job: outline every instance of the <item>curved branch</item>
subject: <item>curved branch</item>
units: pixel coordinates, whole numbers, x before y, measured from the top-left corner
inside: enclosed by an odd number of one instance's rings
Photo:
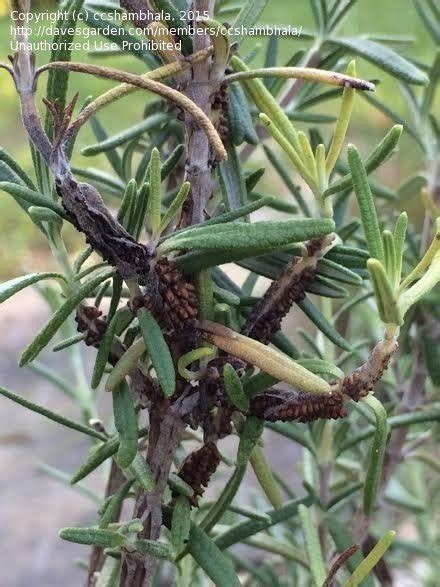
[[[198,124],[204,131],[208,138],[219,159],[223,160],[227,158],[227,154],[224,146],[212,122],[194,102],[179,92],[157,81],[134,74],[127,73],[118,69],[73,62],[52,62],[37,70],[36,75],[39,75],[42,71],[50,69],[63,69],[75,72],[84,73],[107,79],[110,79],[129,84],[155,93],[173,102],[191,115]],[[77,131],[79,126],[85,123],[87,119],[82,112],[72,124],[69,130],[69,136]]]
[[[375,85],[371,82],[345,75],[337,72],[305,67],[271,67],[273,68],[258,69],[246,71],[239,71],[224,77],[223,83],[231,83],[237,81],[256,78],[276,77],[297,79],[301,79],[315,82],[367,91],[375,91]]]
[[[210,47],[189,56],[184,59],[159,67],[140,76],[142,79],[159,80],[176,75],[188,70],[195,64],[205,60],[212,54],[214,48]],[[99,96],[94,100],[82,111],[81,115],[82,119],[87,120],[99,110],[134,92],[141,90],[143,88],[127,83],[122,83]],[[37,70],[37,74],[41,73],[51,67],[46,65],[41,67]]]

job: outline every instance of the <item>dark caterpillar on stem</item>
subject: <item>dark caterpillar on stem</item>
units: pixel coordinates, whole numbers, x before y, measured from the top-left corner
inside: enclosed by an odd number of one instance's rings
[[[345,417],[347,414],[344,404],[343,395],[337,392],[323,393],[309,393],[289,391],[274,389],[269,389],[264,394],[257,396],[252,400],[250,408],[250,414],[267,421],[291,421],[308,422],[323,418],[326,419],[337,419]]]

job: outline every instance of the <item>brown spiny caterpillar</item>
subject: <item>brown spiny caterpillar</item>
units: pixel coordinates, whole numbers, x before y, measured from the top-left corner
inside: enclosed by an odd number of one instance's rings
[[[255,416],[268,421],[289,421],[310,422],[321,418],[328,419],[339,419],[347,415],[344,405],[343,395],[337,392],[321,393],[311,393],[295,392],[276,389],[269,389],[264,394],[257,396],[252,400],[250,408],[250,413]]]
[[[191,503],[194,507],[198,505],[198,497],[202,496],[209,482],[211,477],[216,470],[221,460],[221,456],[214,442],[207,442],[200,449],[189,454],[184,461],[178,473],[179,477],[192,487],[195,495],[191,499]]]
[[[266,301],[277,295],[280,285],[279,280],[273,281],[262,299],[253,309],[250,315],[242,329],[242,333],[263,343],[268,343],[276,332],[280,330],[282,321],[294,303],[301,301],[306,295],[305,290],[315,276],[316,272],[316,267],[306,267],[297,274],[293,275],[288,287],[283,294],[277,300],[276,305],[270,305],[268,310],[265,310]],[[298,263],[302,257],[295,257],[289,265]]]
[[[132,302],[133,311],[135,311],[142,307],[147,307],[153,314],[157,320],[171,330],[180,330],[197,317],[197,298],[194,286],[185,280],[175,264],[175,263],[163,257],[156,261],[154,266],[155,278],[155,284],[152,279],[149,287],[147,287],[143,295],[135,298]]]
[[[280,329],[282,321],[292,306],[305,298],[306,291],[315,277],[318,258],[322,255],[324,250],[334,240],[332,235],[310,240],[306,244],[307,253],[306,257],[294,256],[283,269],[277,279],[274,280],[264,295],[254,307],[242,329],[242,333],[263,343],[268,343],[276,332]]]
[[[85,337],[84,341],[87,346],[97,346],[101,341],[106,329],[106,320],[100,316],[102,316],[102,312],[94,306],[88,306],[81,304],[78,308],[75,318],[78,332],[84,333]]]

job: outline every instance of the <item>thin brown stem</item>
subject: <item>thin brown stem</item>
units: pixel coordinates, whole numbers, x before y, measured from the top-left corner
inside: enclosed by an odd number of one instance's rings
[[[160,537],[162,521],[162,505],[163,495],[176,449],[179,445],[185,426],[177,414],[177,403],[171,407],[166,401],[160,402],[156,401],[150,410],[150,429],[147,459],[156,481],[155,489],[151,492],[142,492],[138,497],[135,508],[134,516],[141,518],[144,528],[141,534],[142,538],[156,539]],[[204,211],[206,204],[212,193],[212,159],[211,148],[218,155],[224,147],[217,148],[190,109],[185,108],[185,124],[187,132],[187,149],[186,180],[191,183],[191,208],[184,213],[181,223],[182,226],[199,223],[204,219]],[[206,119],[210,120],[212,87],[209,81],[210,67],[205,59],[198,63],[194,63],[191,71],[181,73],[177,79],[182,91],[181,96],[201,112]],[[124,587],[138,587],[151,585],[156,568],[156,559],[147,555],[142,561],[127,555],[124,559],[120,584]],[[210,41],[208,36],[195,34],[193,41],[195,54],[209,50]],[[214,4],[213,0],[195,0],[193,9],[200,12],[207,10],[212,14]]]
[[[211,196],[213,187],[212,178],[212,170],[213,158],[207,137],[196,124],[191,115],[188,111],[185,115],[185,124],[187,131],[187,154],[186,179],[191,185],[191,210],[187,211],[186,216],[183,220],[183,224],[196,224],[204,221],[204,212],[207,202]],[[209,119],[211,112],[211,100],[214,89],[210,81],[210,65],[207,61],[193,65],[191,77],[187,76],[182,82],[182,89],[187,97],[201,109]],[[194,53],[207,48],[211,42],[208,34],[200,35],[199,29],[193,39]],[[213,14],[214,0],[194,0],[194,10],[199,12]]]
[[[332,565],[325,581],[322,587],[333,587],[334,583],[334,579],[336,575],[339,570],[359,549],[359,545],[352,545],[339,554],[336,559]]]
[[[184,428],[183,422],[170,410],[164,417],[162,412],[156,413],[150,412],[150,428],[147,459],[155,479],[155,488],[152,492],[141,491],[135,504],[134,517],[141,518],[144,528],[139,537],[155,540],[160,537],[162,522],[162,505],[163,495],[167,482],[175,452],[180,443]],[[121,587],[149,587],[152,583],[156,567],[157,560],[150,555],[141,560],[128,554],[124,558],[120,583]]]
[[[99,546],[93,546],[90,554],[88,571],[88,575],[86,583],[86,587],[93,587],[95,581],[96,573],[99,573],[102,567],[104,560],[103,548]],[[114,460],[111,462],[111,467],[105,493],[105,498],[112,496],[119,489],[126,479]],[[112,522],[116,522],[120,519],[121,508],[119,508],[110,521]]]

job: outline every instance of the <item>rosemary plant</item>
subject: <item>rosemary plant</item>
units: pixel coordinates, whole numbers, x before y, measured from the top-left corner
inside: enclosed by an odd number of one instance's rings
[[[427,64],[401,55],[402,39],[389,36],[344,36],[341,30],[357,0],[311,0],[315,30],[301,33],[311,49],[295,51],[284,66],[277,65],[277,37],[269,38],[263,69],[253,65],[258,52],[241,49],[247,31],[266,32],[255,28],[268,0],[195,0],[188,8],[184,0],[120,0],[120,6],[101,1],[65,0],[58,25],[67,34],[56,37],[49,63],[38,62],[26,27],[14,27],[16,52],[2,65],[2,87],[8,72],[15,87],[36,173],[31,178],[6,150],[0,150],[0,189],[13,198],[46,239],[60,271],[22,275],[0,285],[0,302],[43,280],[53,315],[24,350],[19,361],[51,379],[55,376],[36,360],[46,346],[69,357],[79,382],[66,388],[79,410],[77,422],[2,387],[2,396],[90,438],[90,452],[69,482],[76,485],[99,467],[108,478],[101,506],[89,526],[61,529],[61,539],[90,546],[87,585],[184,585],[270,585],[390,585],[397,572],[411,573],[414,560],[425,560],[415,584],[438,585],[440,533],[433,523],[438,499],[438,463],[433,455],[440,417],[439,291],[434,288],[440,280],[440,134],[434,106],[440,71],[440,53]],[[100,55],[128,54],[148,72],[139,74],[75,60],[70,29],[85,27],[108,36],[113,46]],[[355,101],[366,100],[390,120],[386,135],[369,154],[345,140]],[[398,186],[388,187],[372,176],[396,152],[403,132],[423,155],[424,164]],[[301,463],[286,461],[286,468],[297,467],[303,490],[294,491],[279,472],[273,471],[264,442],[266,428],[302,449]],[[126,108],[134,91],[146,95],[143,120],[117,133],[99,122],[102,109]],[[85,158],[105,154],[109,171],[73,166],[77,134],[88,124],[97,141],[81,150]],[[375,97],[375,84],[391,75],[411,110],[410,120]],[[435,2],[407,1],[404,9],[414,8],[435,44],[440,38],[440,14]],[[116,82],[105,92],[90,99],[68,91],[75,76],[95,76]],[[236,496],[249,466],[254,470],[259,490],[246,504]],[[65,246],[62,228],[70,223],[87,243],[77,256]],[[292,200],[260,192],[265,179],[280,176]],[[283,331],[283,318],[292,311],[311,323],[307,330]],[[425,209],[422,231],[405,211],[410,197]],[[16,23],[32,20],[28,0],[12,0]],[[108,422],[97,410],[98,396],[111,393],[113,414]],[[90,347],[95,366],[89,383],[83,376],[83,345]],[[222,453],[221,438],[238,436],[238,450],[232,460]],[[329,100],[338,102],[338,116],[310,110]],[[240,267],[246,277],[241,286],[227,273],[226,262]],[[265,164],[257,170],[248,160],[262,142]],[[357,77],[367,60],[374,68],[375,83]],[[207,502],[203,492],[217,477],[228,481],[214,485],[215,499]],[[403,522],[412,524],[414,540],[398,535]],[[45,114],[35,95],[46,82]],[[163,40],[154,51],[143,50],[142,41]],[[330,141],[323,139],[320,125],[331,125]],[[126,22],[135,22],[137,37],[131,36]],[[253,547],[238,557],[237,544]],[[117,22],[110,33],[104,26],[111,18]],[[272,284],[257,296],[265,277]],[[251,215],[263,210],[265,221]]]

